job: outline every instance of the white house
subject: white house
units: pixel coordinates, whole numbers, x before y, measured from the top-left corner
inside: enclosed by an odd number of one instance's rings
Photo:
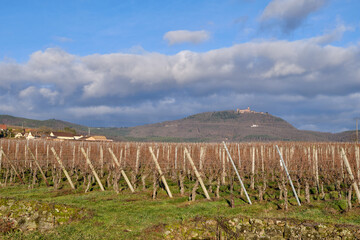
[[[30,131],[26,137],[27,140],[31,140],[35,139],[35,135],[34,137]]]
[[[50,135],[51,138],[62,140],[77,140],[83,137],[82,135],[75,135],[71,133],[65,132],[51,132]]]
[[[22,133],[17,133],[15,136],[15,138],[20,138],[24,137]]]

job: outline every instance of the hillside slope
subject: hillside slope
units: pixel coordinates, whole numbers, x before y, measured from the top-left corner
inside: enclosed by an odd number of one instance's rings
[[[230,110],[228,111],[208,112],[196,114],[179,120],[170,121],[127,128],[91,128],[92,135],[104,135],[111,139],[123,141],[159,141],[182,142],[205,142],[232,141],[334,141],[355,141],[355,131],[349,131],[335,134],[329,133],[299,130],[281,118],[265,113],[258,113],[254,112],[248,113],[239,113]],[[88,127],[64,121],[52,119],[42,121],[15,117],[7,115],[0,115],[0,124],[5,124],[13,126],[23,126],[27,128],[37,128],[46,127],[55,130],[62,130],[65,128],[75,129],[77,133],[86,134]]]
[[[11,126],[22,126],[25,128],[44,128],[42,127],[50,128],[54,130],[62,130],[65,128],[70,128],[75,130],[80,133],[86,133],[87,131],[87,127],[81,125],[75,124],[68,122],[54,119],[44,120],[36,120],[18,117],[16,117],[8,115],[0,115],[0,122],[1,124],[5,124]]]
[[[209,112],[193,115],[183,119],[129,128],[125,137],[137,139],[151,138],[155,140],[158,138],[162,138],[166,140],[203,141],[220,141],[224,140],[231,141],[288,141],[292,140],[297,141],[334,141],[335,137],[333,134],[298,130],[290,124],[282,119],[269,114],[259,113],[237,113],[234,111],[220,111],[218,112]]]

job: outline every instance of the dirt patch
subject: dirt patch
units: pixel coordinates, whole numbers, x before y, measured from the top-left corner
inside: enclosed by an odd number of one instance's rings
[[[147,228],[143,231],[146,233],[152,233],[157,232],[155,233],[160,233],[164,232],[166,225],[167,224],[161,223],[159,224],[157,224]]]
[[[0,233],[6,234],[7,233],[14,231],[15,227],[14,229],[14,222],[6,218],[2,218],[4,219],[0,219]]]
[[[68,189],[58,189],[60,190],[53,191],[52,194],[53,197],[58,197],[68,195],[74,194],[74,190]]]
[[[141,200],[139,199],[126,199],[123,201],[128,202],[133,202]]]

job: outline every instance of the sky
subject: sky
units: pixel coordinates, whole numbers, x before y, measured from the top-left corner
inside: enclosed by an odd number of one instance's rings
[[[256,111],[266,112],[281,117],[299,129],[332,132],[355,129],[355,119],[360,116],[360,1],[356,0],[191,0],[123,0],[70,0],[54,1],[26,0],[10,1],[0,0],[0,113],[42,120],[54,118],[94,127],[127,127],[178,119],[201,112],[242,109],[249,107]]]

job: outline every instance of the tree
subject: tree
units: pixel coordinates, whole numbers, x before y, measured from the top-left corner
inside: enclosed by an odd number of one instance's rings
[[[66,127],[65,126],[64,131],[67,132],[71,133],[75,135],[76,134],[76,130],[70,127]]]

